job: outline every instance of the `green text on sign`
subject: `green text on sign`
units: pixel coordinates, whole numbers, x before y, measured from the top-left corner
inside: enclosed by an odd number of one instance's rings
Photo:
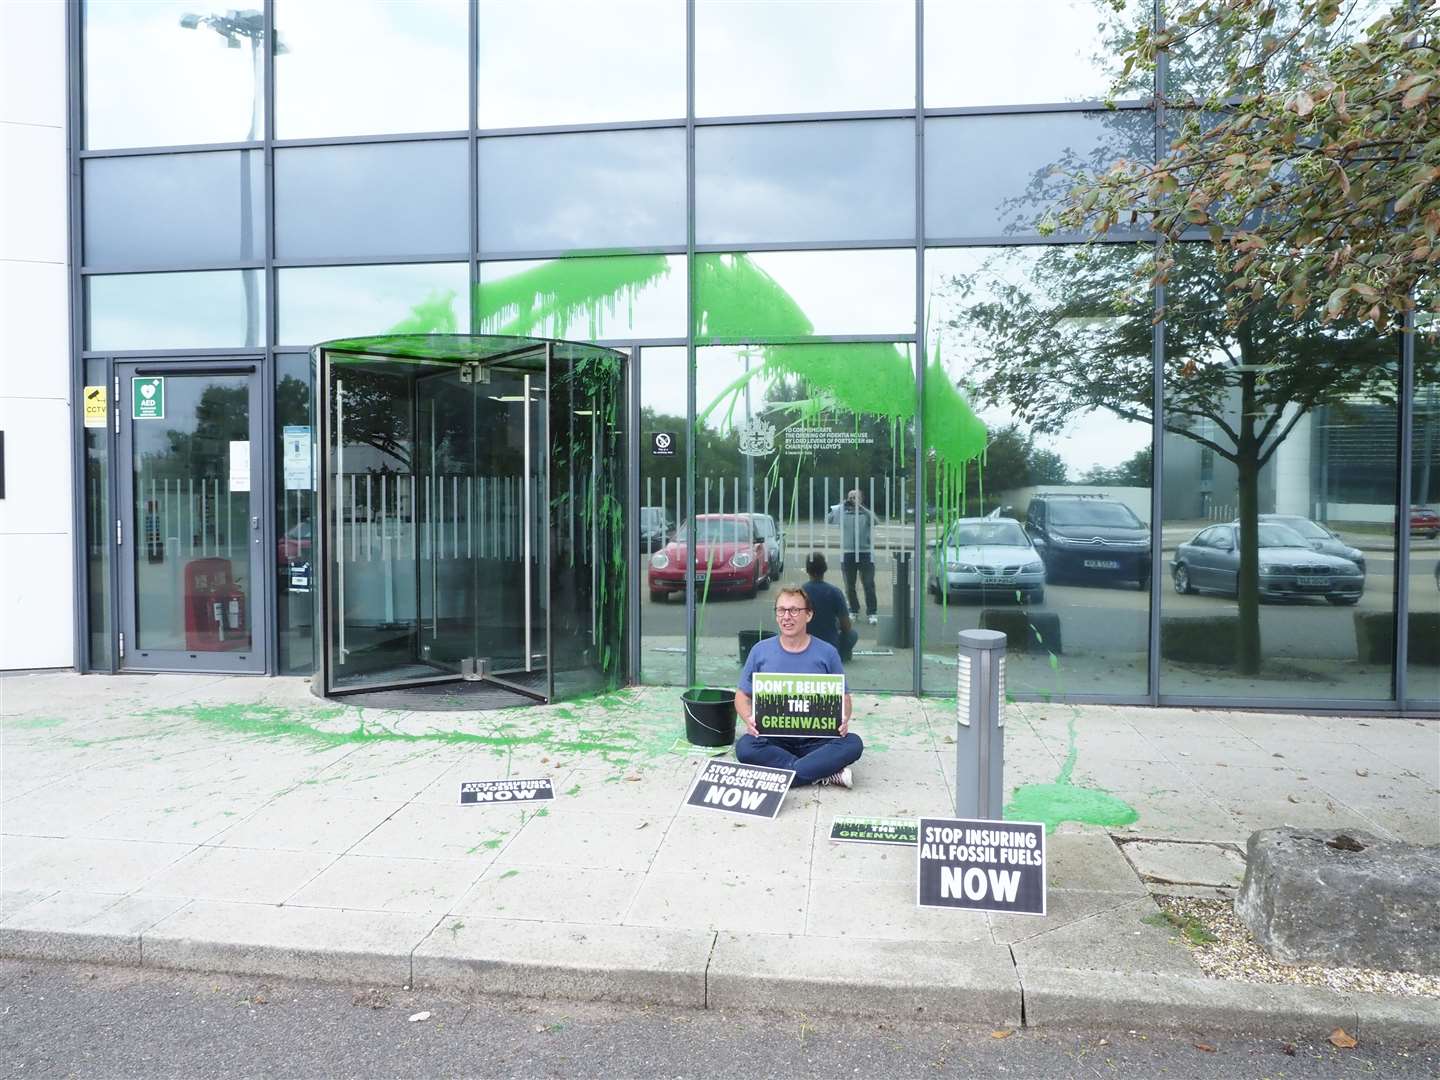
[[[165,415],[164,400],[164,385],[165,381],[163,377],[142,378],[137,377],[132,379],[132,391],[133,399],[132,418],[137,420],[146,419],[163,419]]]

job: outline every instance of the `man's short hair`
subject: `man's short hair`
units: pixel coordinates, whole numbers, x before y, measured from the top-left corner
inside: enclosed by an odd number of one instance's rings
[[[788,595],[792,595],[798,597],[803,603],[806,610],[814,612],[809,596],[803,589],[798,587],[789,586],[783,587],[776,592],[776,605],[778,606],[782,598]]]
[[[806,560],[805,567],[807,573],[813,575],[823,575],[828,569],[828,562],[823,553],[817,551],[811,553]]]

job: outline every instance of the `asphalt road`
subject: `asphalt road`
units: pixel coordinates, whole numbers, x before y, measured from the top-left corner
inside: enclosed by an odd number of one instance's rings
[[[456,1000],[397,989],[367,989],[249,978],[8,961],[0,962],[0,1074],[6,1077],[203,1078],[259,1077],[670,1077],[921,1076],[1065,1078],[1088,1077],[1384,1077],[1394,1080],[1440,1076],[1440,1049],[1361,1044],[1353,1050],[1336,1050],[1317,1032],[1314,1040],[1295,1040],[1288,1031],[1261,1038],[1232,1038],[1210,1032],[1185,1033],[1017,1031],[1002,1037],[990,1030],[781,1015],[751,1016],[696,1010],[635,1008],[501,999]]]

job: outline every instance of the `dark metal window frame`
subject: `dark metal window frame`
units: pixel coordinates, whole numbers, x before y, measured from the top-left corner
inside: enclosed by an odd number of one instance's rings
[[[702,245],[695,242],[695,135],[697,128],[743,125],[913,119],[915,127],[915,235],[884,240],[745,244],[745,251],[913,250],[915,259],[915,329],[913,335],[827,335],[814,341],[884,340],[910,344],[915,349],[916,417],[913,464],[917,484],[924,483],[923,396],[926,251],[931,248],[1026,246],[1083,242],[1081,235],[926,236],[924,174],[926,121],[931,118],[998,115],[1022,116],[1112,110],[1155,110],[1155,150],[1165,150],[1164,59],[1157,74],[1157,98],[926,108],[924,96],[924,0],[915,0],[915,103],[913,108],[730,116],[695,115],[695,4],[685,0],[685,116],[638,121],[483,128],[478,127],[478,1],[470,0],[467,41],[469,114],[467,130],[286,139],[275,138],[275,58],[268,47],[263,60],[264,132],[258,141],[94,149],[84,147],[83,25],[83,0],[66,5],[68,194],[71,388],[74,401],[83,391],[85,360],[102,359],[111,378],[115,361],[147,356],[187,359],[207,356],[256,357],[266,384],[261,430],[273,434],[276,355],[309,351],[278,343],[277,271],[294,268],[466,262],[469,269],[469,317],[475,326],[480,263],[558,258],[576,251],[482,251],[479,233],[478,143],[486,138],[683,128],[686,138],[686,243],[635,248],[633,254],[685,254],[687,279],[685,336],[602,340],[598,344],[637,350],[630,376],[630,418],[638,425],[640,381],[645,347],[682,346],[687,354],[687,409],[695,413],[694,361],[695,254],[737,250],[737,245]],[[288,260],[275,258],[274,153],[279,148],[463,140],[468,144],[469,225],[466,249],[420,255]],[[82,162],[89,159],[242,150],[259,152],[263,157],[266,258],[242,262],[157,265],[83,265]],[[265,301],[264,343],[262,348],[98,351],[85,349],[85,280],[98,275],[237,269],[262,270]],[[1259,702],[1238,697],[1183,697],[1161,693],[1158,651],[1162,575],[1151,575],[1147,693],[1140,695],[1073,695],[1066,700],[1099,703],[1238,707],[1347,712],[1433,713],[1436,702],[1412,698],[1408,677],[1409,482],[1413,472],[1414,340],[1408,332],[1400,340],[1401,399],[1397,471],[1397,569],[1393,610],[1396,621],[1393,700],[1359,701],[1296,697]],[[84,429],[77,417],[72,432],[73,527],[76,537],[85,536]],[[88,590],[76,588],[74,614],[77,668],[90,670]],[[1160,520],[1163,428],[1157,422],[1152,430],[1151,522]],[[1163,409],[1164,326],[1156,326],[1152,343],[1156,411]],[[694,679],[696,658],[694,590],[687,590],[687,678]],[[924,605],[913,605],[912,639],[916,642],[912,693],[923,693],[919,644]],[[631,596],[630,670],[639,672],[640,639],[637,604]],[[686,512],[693,515],[694,446],[688,439]],[[88,580],[86,543],[75,543],[75,582]],[[265,42],[274,40],[274,1],[263,0]],[[278,671],[277,634],[271,634],[266,670]],[[268,575],[264,585],[267,610],[275,612],[276,584]],[[1152,234],[1106,238],[1113,243],[1153,243]],[[913,553],[924,554],[923,523],[917,517]],[[1161,565],[1160,530],[1152,528],[1152,560]],[[275,522],[267,517],[265,543],[273,550]],[[701,341],[700,346],[756,342],[752,339]],[[107,582],[112,612],[116,611],[116,584]],[[274,478],[266,472],[265,498],[273,496]],[[113,499],[115,461],[112,443],[109,464]],[[1155,25],[1161,25],[1160,1],[1155,0]],[[628,454],[633,468],[639,461],[634,446]],[[1155,302],[1163,303],[1163,287],[1156,287]],[[912,553],[913,574],[923,572]]]

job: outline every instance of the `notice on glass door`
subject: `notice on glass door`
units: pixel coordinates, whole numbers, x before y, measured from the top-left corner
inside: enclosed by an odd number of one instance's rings
[[[250,462],[250,443],[246,441],[230,441],[229,446],[229,488],[231,492],[250,492],[251,467]]]
[[[286,490],[309,490],[312,486],[312,449],[311,428],[307,425],[284,425],[283,430],[283,480]]]

